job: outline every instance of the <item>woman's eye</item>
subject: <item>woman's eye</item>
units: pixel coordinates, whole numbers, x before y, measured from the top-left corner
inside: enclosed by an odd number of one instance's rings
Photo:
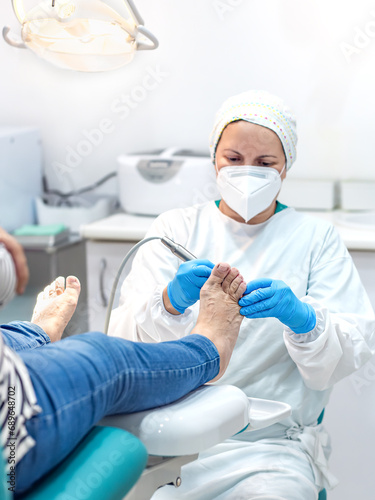
[[[227,157],[228,160],[232,162],[240,161],[239,160],[239,158],[231,157]]]

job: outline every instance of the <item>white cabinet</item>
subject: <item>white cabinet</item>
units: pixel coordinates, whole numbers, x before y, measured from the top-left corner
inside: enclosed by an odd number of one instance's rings
[[[155,217],[138,216],[121,213],[116,213],[107,218],[80,227],[81,236],[86,239],[86,245],[88,296],[88,305],[89,327],[91,331],[103,331],[107,307],[113,283],[122,260],[131,248],[144,237],[154,221]],[[116,307],[120,293],[121,284],[129,271],[132,259],[131,258],[121,276],[114,305]]]
[[[120,265],[127,252],[137,243],[132,241],[127,242],[111,241],[89,240],[86,243],[87,280],[88,294],[88,305],[89,327],[90,331],[103,331],[108,303],[113,283]],[[119,298],[121,285],[126,275],[129,271],[131,263],[128,263],[121,276],[114,303],[116,307]]]

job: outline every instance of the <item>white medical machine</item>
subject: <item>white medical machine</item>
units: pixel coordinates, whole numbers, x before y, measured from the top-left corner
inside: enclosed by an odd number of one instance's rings
[[[0,226],[9,232],[25,224],[36,224],[35,198],[42,194],[42,151],[41,136],[39,130],[31,128],[0,127]]]
[[[170,209],[187,207],[197,203],[201,203],[219,198],[216,182],[215,170],[209,155],[191,150],[172,148],[157,150],[145,153],[122,155],[118,158],[118,170],[119,196],[122,207],[126,213],[145,215],[158,215]]]

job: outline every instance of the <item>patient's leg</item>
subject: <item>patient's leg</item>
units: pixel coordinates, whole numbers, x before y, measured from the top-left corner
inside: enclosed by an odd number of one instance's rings
[[[239,272],[236,268],[230,268],[229,264],[222,263],[215,266],[209,278],[201,290],[200,297],[200,310],[196,325],[192,333],[200,334],[206,336],[214,343],[220,354],[220,372],[214,380],[219,379],[224,373],[227,367],[236,342],[243,317],[239,312],[238,301],[243,294],[246,288],[246,284]]]
[[[197,330],[202,335],[190,335],[180,340],[154,344],[136,343],[94,332],[70,337],[35,350],[19,353],[29,372],[41,412],[26,422],[27,430],[36,443],[17,465],[17,492],[25,490],[67,456],[96,423],[106,415],[139,411],[172,402],[212,379],[221,371],[226,367],[238,334],[239,327],[243,317],[239,315],[237,302],[246,286],[236,270],[230,271],[230,267],[226,264],[221,268],[216,267],[201,292],[201,310]],[[62,299],[70,287],[67,281],[67,290],[49,302],[50,308],[42,308],[42,319],[46,327],[58,328],[62,324],[55,326],[51,311],[62,315],[62,322],[67,321],[74,308],[68,299],[69,306]],[[72,298],[73,304],[78,297],[79,288],[74,287],[66,296]],[[225,360],[219,360],[218,352]]]
[[[80,284],[78,279],[73,276],[66,277],[66,285],[64,288],[64,278],[60,277],[45,288],[38,296],[32,317],[31,322],[41,327],[47,334],[53,342],[60,340],[65,328],[73,315],[77,305],[80,292]]]
[[[94,332],[68,337],[35,350],[22,352],[20,356],[28,369],[42,413],[31,418],[26,424],[29,433],[36,443],[17,466],[16,473],[17,483],[16,490],[20,492],[29,488],[38,479],[63,460],[98,421],[108,414],[134,412],[170,403],[212,379],[219,371],[220,360],[217,350],[210,340],[200,335],[189,335],[178,341],[150,344],[137,343],[114,337],[109,337],[101,333]]]

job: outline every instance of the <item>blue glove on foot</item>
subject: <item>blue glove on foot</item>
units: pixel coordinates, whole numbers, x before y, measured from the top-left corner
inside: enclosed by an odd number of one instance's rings
[[[200,298],[200,291],[210,275],[214,265],[210,260],[200,260],[195,260],[189,261],[181,264],[173,280],[168,284],[167,291],[170,302],[175,309],[182,314],[187,308],[195,303]]]
[[[239,304],[241,306],[240,313],[247,318],[259,318],[274,317],[278,319],[287,326],[294,332],[298,334],[306,333],[314,329],[316,324],[316,315],[312,306],[303,302],[297,298],[290,288],[283,281],[264,278],[255,280],[248,283],[244,296],[240,299]]]

